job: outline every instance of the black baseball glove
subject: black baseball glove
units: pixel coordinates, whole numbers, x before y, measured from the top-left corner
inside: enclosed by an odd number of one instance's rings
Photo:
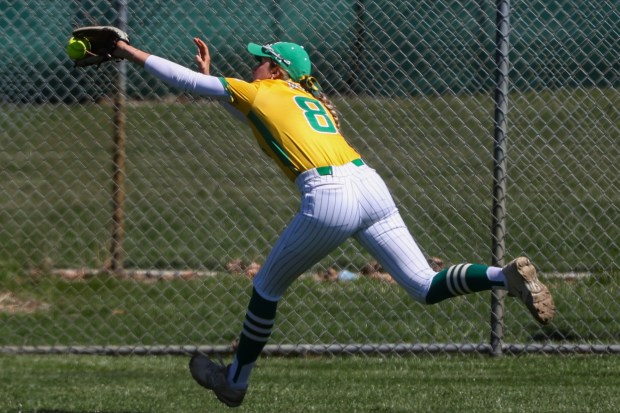
[[[115,60],[121,60],[111,55],[118,41],[122,40],[129,43],[129,39],[127,33],[113,26],[88,26],[76,28],[71,35],[77,40],[86,39],[90,45],[90,49],[86,53],[85,57],[75,60],[75,65],[79,67],[85,67],[93,65],[99,65],[105,62]]]

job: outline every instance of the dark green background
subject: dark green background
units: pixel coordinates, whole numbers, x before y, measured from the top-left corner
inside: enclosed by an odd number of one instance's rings
[[[305,45],[313,58],[316,74],[328,92],[341,94],[398,95],[469,93],[493,90],[495,27],[495,1],[460,1],[358,0],[316,1],[128,1],[128,33],[135,45],[186,65],[192,65],[195,52],[191,37],[204,36],[211,46],[215,73],[248,78],[251,60],[245,50],[246,43],[288,40]],[[511,15],[511,86],[520,90],[567,86],[617,86],[620,49],[617,28],[620,24],[617,1],[558,1],[513,1]],[[64,47],[73,26],[117,23],[117,1],[87,0],[0,1],[0,23],[4,45],[0,50],[0,100],[12,102],[70,102],[96,99],[110,92],[108,82],[96,80],[107,75],[110,68],[102,68],[90,82],[71,70],[71,63],[64,54]],[[132,98],[147,98],[169,94],[169,89],[156,82],[145,82],[135,68],[129,68],[129,92]]]

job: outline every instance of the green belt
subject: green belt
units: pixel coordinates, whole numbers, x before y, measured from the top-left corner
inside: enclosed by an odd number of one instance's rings
[[[324,167],[320,167],[316,168],[317,173],[321,176],[333,175],[333,167],[331,166],[322,166]],[[364,165],[364,163],[362,159],[356,159],[352,161],[351,162],[351,163],[359,167]]]

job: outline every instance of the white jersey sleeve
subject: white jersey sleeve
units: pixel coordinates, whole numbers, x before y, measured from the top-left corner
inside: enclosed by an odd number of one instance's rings
[[[147,58],[144,67],[146,71],[169,85],[176,87],[184,91],[221,99],[229,100],[230,96],[223,84],[221,78],[209,75],[202,74],[170,61],[156,56],[152,55]]]
[[[146,61],[144,66],[146,71],[169,85],[182,89],[184,91],[217,98],[221,102],[223,107],[236,119],[244,123],[248,123],[246,117],[239,111],[229,104],[230,98],[230,94],[224,86],[222,78],[209,75],[205,75],[191,70],[183,66],[151,54]]]

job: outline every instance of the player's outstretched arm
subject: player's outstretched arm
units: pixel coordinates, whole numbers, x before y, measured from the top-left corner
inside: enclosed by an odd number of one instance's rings
[[[113,57],[125,59],[144,67],[146,71],[168,84],[187,92],[223,99],[231,98],[218,77],[202,74],[170,61],[143,51],[123,41],[118,41],[116,47],[113,52]]]
[[[143,66],[150,55],[150,54],[130,45],[123,40],[118,41],[114,50],[112,54],[115,57],[128,60],[129,61]]]

